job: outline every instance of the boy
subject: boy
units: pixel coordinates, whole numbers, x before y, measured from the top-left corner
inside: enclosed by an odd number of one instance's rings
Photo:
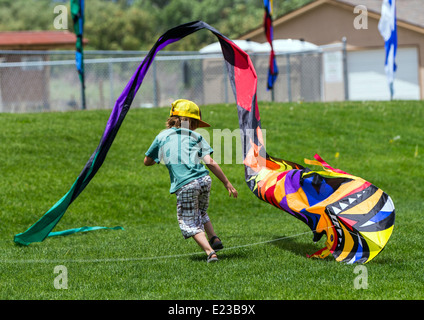
[[[213,150],[200,134],[193,131],[200,127],[210,127],[208,123],[202,121],[200,109],[194,102],[184,99],[180,99],[173,102],[169,117],[166,124],[168,129],[158,134],[145,155],[144,163],[147,167],[163,160],[169,172],[171,182],[170,193],[175,193],[177,198],[177,216],[180,228],[185,239],[192,237],[208,256],[207,262],[218,261],[216,251],[223,248],[222,242],[216,235],[207,213],[211,181],[208,170],[200,163],[202,159],[208,168],[224,185],[229,192],[230,197],[237,198],[238,192],[231,184],[219,166],[210,156]],[[205,230],[209,240],[206,239]]]

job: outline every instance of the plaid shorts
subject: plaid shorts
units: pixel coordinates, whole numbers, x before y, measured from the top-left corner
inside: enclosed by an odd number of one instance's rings
[[[207,175],[190,182],[176,191],[177,201],[177,216],[180,228],[185,239],[189,238],[200,232],[204,231],[204,224],[210,221],[207,213],[207,209],[209,204],[209,195],[212,181],[210,176]]]

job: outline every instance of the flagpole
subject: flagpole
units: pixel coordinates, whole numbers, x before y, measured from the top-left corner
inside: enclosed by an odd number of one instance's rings
[[[393,83],[394,82],[390,83],[390,93],[391,97],[390,100],[392,101],[393,100],[394,92],[394,88]]]
[[[70,0],[71,9],[71,13],[74,25],[74,31],[77,37],[76,42],[76,54],[75,52],[76,65],[80,80],[81,84],[81,107],[84,111],[86,109],[85,88],[85,74],[84,69],[83,46],[83,37],[84,15],[84,6],[85,8],[84,0]]]
[[[81,81],[81,89],[82,105],[82,109],[85,110],[86,108],[85,90],[85,76],[83,73]]]

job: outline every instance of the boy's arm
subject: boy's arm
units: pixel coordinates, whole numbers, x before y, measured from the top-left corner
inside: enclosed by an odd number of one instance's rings
[[[229,196],[233,195],[234,198],[237,198],[238,194],[237,190],[234,188],[225,175],[220,167],[210,156],[211,155],[206,155],[203,159],[206,165],[212,172],[224,185],[229,192]]]
[[[146,166],[150,166],[156,164],[156,162],[151,158],[147,156],[144,159],[144,165]]]

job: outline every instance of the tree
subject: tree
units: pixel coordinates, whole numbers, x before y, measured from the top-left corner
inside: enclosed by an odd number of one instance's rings
[[[262,25],[264,10],[262,0],[161,0],[90,0],[85,2],[85,11],[86,15],[84,33],[85,37],[89,42],[86,49],[109,50],[148,50],[161,34],[173,27],[186,22],[197,20],[202,20],[214,27],[230,38],[235,39],[252,29]],[[53,8],[59,2],[51,0],[0,0],[0,31],[29,30],[52,30],[54,18]],[[210,32],[197,32],[191,36],[168,47],[167,50],[198,50],[202,47],[217,40]],[[284,0],[274,2],[274,19],[280,15],[304,5],[314,0]],[[73,28],[69,11],[69,29]],[[69,0],[62,3],[69,8]]]

